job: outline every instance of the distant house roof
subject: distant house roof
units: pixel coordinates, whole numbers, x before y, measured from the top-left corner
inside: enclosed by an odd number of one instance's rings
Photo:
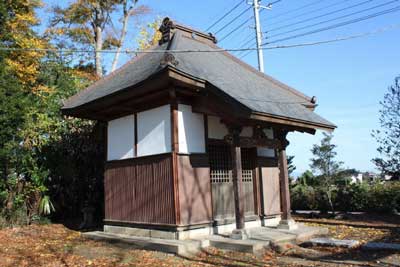
[[[133,59],[118,70],[103,78],[84,90],[67,100],[64,105],[63,110],[71,110],[116,93],[142,82],[166,68],[172,68],[194,78],[203,80],[226,94],[252,111],[277,117],[297,120],[330,129],[335,129],[335,125],[316,114],[309,108],[315,106],[311,98],[304,95],[298,91],[260,72],[227,52],[196,52],[184,53],[174,52],[174,50],[205,51],[211,51],[219,49],[213,42],[204,38],[205,34],[194,31],[196,34],[189,35],[177,29],[167,41],[158,46],[151,48],[151,50],[165,51],[165,53],[144,53]],[[174,63],[162,64],[166,53],[173,55]],[[188,28],[177,25],[181,29],[188,30]]]

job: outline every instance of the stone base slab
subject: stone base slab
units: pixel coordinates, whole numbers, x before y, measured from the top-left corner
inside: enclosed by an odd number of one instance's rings
[[[195,229],[185,230],[179,230],[175,231],[171,230],[157,230],[149,228],[137,228],[124,226],[104,225],[104,232],[107,233],[150,238],[170,239],[181,240],[195,239],[217,234],[231,234],[236,228],[236,223],[229,223],[231,224],[226,224],[214,226],[207,226]],[[274,218],[267,218],[259,220],[249,221],[245,222],[245,229],[247,230],[263,226],[276,226],[280,220],[280,217],[276,217]]]

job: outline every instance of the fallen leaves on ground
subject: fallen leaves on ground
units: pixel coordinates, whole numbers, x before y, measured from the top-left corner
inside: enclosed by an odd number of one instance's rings
[[[400,243],[400,228],[391,228],[387,229],[367,227],[358,227],[343,225],[330,225],[322,223],[306,223],[307,225],[320,227],[324,227],[329,229],[329,235],[334,238],[339,239],[352,239],[360,241],[360,243],[375,242],[379,242]]]
[[[118,267],[133,266],[147,267],[154,266],[179,266],[183,267],[216,266],[228,266],[232,267],[249,266],[255,267],[272,266],[286,267],[291,266],[339,266],[335,262],[330,262],[331,259],[339,260],[354,259],[358,260],[367,266],[373,266],[376,261],[381,260],[385,257],[393,256],[392,254],[378,253],[365,253],[359,250],[354,250],[323,248],[313,248],[315,253],[298,251],[292,255],[281,255],[267,249],[264,254],[257,257],[252,254],[226,251],[210,248],[206,249],[194,257],[185,258],[161,252],[147,251],[126,246],[89,240],[82,237],[80,233],[68,229],[61,225],[51,224],[49,225],[34,225],[18,228],[0,230],[0,266],[47,266],[51,267],[68,266],[114,266]],[[366,235],[368,240],[377,239],[385,239],[389,233],[384,230],[341,226],[328,226],[334,238],[356,238],[364,239]],[[399,258],[394,258],[397,263]],[[327,226],[322,224],[318,226]],[[349,266],[345,264],[340,266]]]
[[[268,252],[263,256],[258,258],[251,254],[246,253],[230,252],[211,248],[205,250],[195,257],[189,258],[185,258],[161,252],[147,251],[120,245],[94,241],[83,238],[79,232],[70,230],[61,225],[53,224],[48,225],[33,225],[25,227],[10,229],[4,229],[0,230],[0,266],[50,266],[58,267],[61,266],[116,266],[120,267],[129,266],[138,266],[142,267],[153,266],[188,266],[192,267],[203,266],[276,266],[275,262],[276,258],[274,252]]]

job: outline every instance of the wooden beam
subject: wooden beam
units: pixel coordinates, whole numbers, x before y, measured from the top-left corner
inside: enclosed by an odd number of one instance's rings
[[[282,145],[280,141],[276,139],[262,138],[241,137],[240,137],[240,146],[245,148],[258,147],[265,147],[273,149],[277,149],[281,147]]]
[[[327,131],[332,132],[336,127],[306,122],[301,121],[288,118],[281,118],[257,112],[253,112],[250,117],[250,119],[264,121],[278,124],[291,126],[298,127],[305,129],[307,129],[307,132],[314,133],[315,133],[315,129],[319,129]]]

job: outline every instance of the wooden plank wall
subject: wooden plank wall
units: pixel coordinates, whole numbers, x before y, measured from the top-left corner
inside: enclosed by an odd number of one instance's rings
[[[181,225],[189,225],[207,223],[212,222],[212,213],[210,181],[210,169],[207,154],[192,154],[190,155],[178,154],[178,160],[179,194],[181,222]]]
[[[262,215],[268,216],[279,215],[281,212],[280,193],[279,172],[278,163],[276,159],[258,157],[259,172],[261,177],[261,189],[262,191],[261,195]]]
[[[172,160],[171,153],[137,158],[106,163],[105,180],[105,220],[138,223],[162,224],[171,225],[175,224],[174,195],[173,188],[172,165]]]

